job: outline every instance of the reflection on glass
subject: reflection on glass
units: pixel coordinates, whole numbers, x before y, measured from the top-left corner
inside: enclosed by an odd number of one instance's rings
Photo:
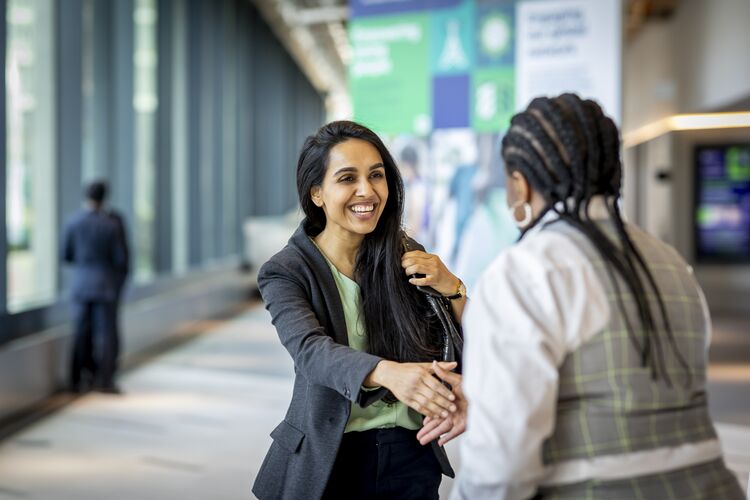
[[[55,225],[54,110],[53,13],[53,0],[8,0],[6,13],[7,33],[6,64],[6,115],[7,213],[6,218],[8,251],[8,310],[14,312],[47,303],[54,299],[56,284],[56,268],[57,229]]]
[[[135,112],[135,158],[134,211],[133,238],[135,250],[135,279],[142,282],[150,280],[154,273],[155,209],[156,113],[158,104],[157,89],[157,13],[156,0],[136,0],[134,7],[134,89],[133,104]]]

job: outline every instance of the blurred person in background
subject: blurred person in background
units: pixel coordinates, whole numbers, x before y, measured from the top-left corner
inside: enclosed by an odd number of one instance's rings
[[[466,300],[464,286],[435,255],[427,254],[403,232],[404,186],[393,158],[375,133],[353,122],[341,121],[325,125],[305,141],[297,166],[297,191],[305,218],[285,248],[261,267],[258,278],[259,288],[280,339],[295,362],[294,394],[285,418],[271,433],[273,442],[254,483],[253,491],[260,499],[341,498],[437,499],[442,474],[454,475],[444,450],[437,445],[422,447],[415,437],[425,415],[438,417],[456,410],[451,392],[433,376],[432,360],[443,359],[439,320],[430,315],[426,298],[415,286],[428,286],[450,303],[453,320],[459,322]],[[454,369],[455,363],[441,363],[442,369]]]
[[[405,190],[404,229],[416,237],[425,235],[429,222],[428,182],[421,174],[418,152],[414,145],[408,144],[401,150],[400,161],[398,165],[404,184]]]
[[[65,227],[62,245],[62,260],[73,268],[72,284],[70,292],[74,332],[69,387],[72,392],[82,392],[92,389],[102,392],[116,394],[121,393],[115,380],[119,350],[119,339],[117,333],[117,302],[128,267],[128,252],[122,219],[116,220],[104,207],[107,191],[106,183],[99,181],[90,184],[85,191],[85,206],[70,217]]]
[[[623,220],[619,208],[622,171],[618,128],[595,102],[566,93],[556,98],[538,98],[514,118],[501,146],[507,175],[508,203],[523,234],[519,242],[496,258],[478,282],[463,322],[467,337],[464,380],[437,367],[435,371],[453,385],[459,409],[448,418],[429,419],[418,435],[423,444],[442,435],[441,445],[467,429],[461,444],[462,467],[452,493],[453,499],[636,499],[743,499],[736,477],[727,469],[707,405],[706,372],[711,323],[704,295],[689,266],[673,248]]]

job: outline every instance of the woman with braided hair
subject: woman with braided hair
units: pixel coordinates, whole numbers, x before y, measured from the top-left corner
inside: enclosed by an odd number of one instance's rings
[[[465,379],[436,370],[468,404],[468,415],[463,410],[445,419],[428,420],[418,436],[423,443],[442,435],[440,445],[468,428],[462,442],[462,465],[452,498],[469,499],[584,499],[742,499],[737,479],[727,470],[707,407],[706,366],[711,323],[703,294],[688,265],[673,248],[624,221],[619,208],[622,170],[618,129],[596,102],[565,94],[555,98],[538,98],[514,118],[501,146],[507,179],[509,205],[523,234],[518,243],[497,257],[480,279],[463,319],[467,340],[464,353]]]

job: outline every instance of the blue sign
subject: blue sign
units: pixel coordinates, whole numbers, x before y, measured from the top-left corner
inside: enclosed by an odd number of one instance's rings
[[[470,77],[466,75],[456,75],[454,76],[441,76],[433,78],[433,128],[437,129],[469,127],[471,115],[469,106],[470,98]]]
[[[696,149],[696,243],[697,257],[702,260],[717,260],[726,262],[742,260],[746,261],[750,260],[750,145],[734,145],[730,146],[704,146]]]

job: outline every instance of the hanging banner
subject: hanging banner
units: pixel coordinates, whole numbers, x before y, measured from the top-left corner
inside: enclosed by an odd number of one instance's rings
[[[486,266],[504,248],[516,241],[519,233],[506,208],[504,167],[500,158],[500,142],[513,114],[538,95],[555,95],[569,91],[598,100],[609,114],[620,120],[621,0],[351,0],[352,16],[348,25],[353,56],[349,69],[349,83],[354,109],[354,118],[381,134],[401,169],[407,191],[404,225],[409,233],[437,255],[470,287]]]

